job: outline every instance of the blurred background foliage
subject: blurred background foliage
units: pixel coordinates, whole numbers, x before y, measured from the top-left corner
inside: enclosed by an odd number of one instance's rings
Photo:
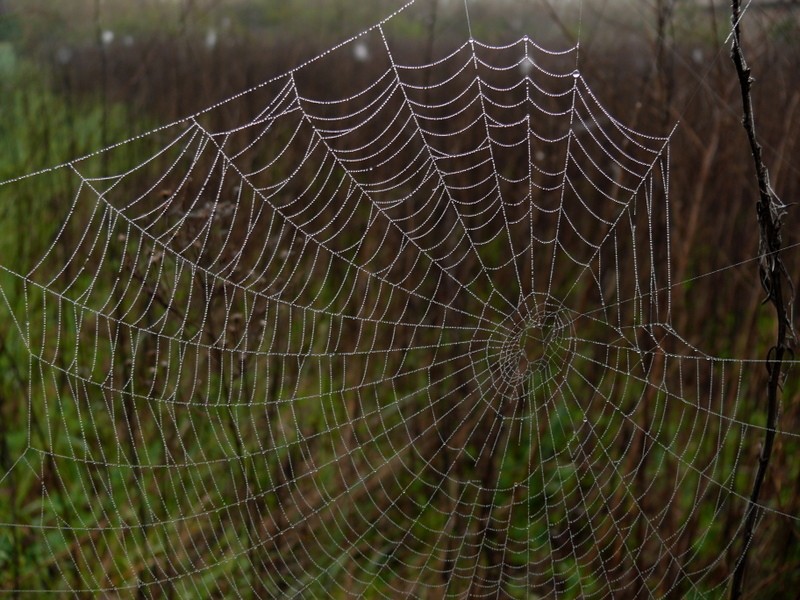
[[[291,68],[359,32],[404,4],[398,0],[67,0],[0,0],[0,181],[4,181],[78,157],[184,117]],[[774,317],[764,306],[753,260],[757,248],[756,191],[740,117],[739,93],[728,56],[728,3],[677,0],[556,2],[513,0],[469,0],[475,38],[501,44],[526,34],[545,46],[562,49],[581,39],[581,72],[610,112],[634,129],[664,136],[678,123],[671,150],[673,281],[687,281],[674,291],[675,329],[686,333],[688,341],[712,355],[763,359],[774,337]],[[776,193],[788,203],[800,196],[800,87],[800,14],[792,2],[754,2],[744,22],[746,50],[757,81],[754,91],[756,118]],[[23,399],[29,392],[26,354],[15,335],[8,308],[0,312],[0,471],[14,473],[0,488],[0,521],[7,524],[35,520],[41,496],[33,478],[19,475],[11,467],[27,446],[23,425],[28,417]],[[0,189],[0,250],[5,268],[22,273],[47,248],[64,216],[75,182],[57,173],[14,190]],[[800,535],[796,521],[767,516],[758,530],[748,585],[749,598],[790,598],[800,584]],[[467,38],[461,1],[419,0],[417,10],[402,14],[395,26],[402,35],[395,59],[412,64],[438,56]],[[51,536],[45,545],[26,544],[26,533],[4,529],[0,542],[0,589],[43,588],[79,575],[58,572],[56,562],[71,551],[67,539]],[[785,437],[777,443],[762,500],[771,507],[791,515],[800,515],[800,448],[795,437]],[[380,71],[379,49],[368,49],[342,63],[336,77],[370,79]],[[781,423],[785,431],[800,432],[798,385],[791,379],[784,390]],[[127,153],[112,154],[118,170],[160,145],[157,135]],[[763,408],[758,377],[749,383],[743,411],[758,414]],[[222,575],[211,569],[206,586],[221,596],[231,593]],[[739,475],[742,492],[747,494],[756,459],[749,453]],[[795,282],[800,281],[800,263],[796,249],[785,258]],[[791,211],[784,241],[788,247],[800,241]],[[2,286],[9,298],[22,297],[18,283],[4,276]],[[75,491],[54,489],[50,502],[66,504]],[[443,528],[432,511],[418,525],[433,531]],[[365,595],[385,593],[386,583],[377,578]],[[734,557],[715,574],[723,578]],[[566,580],[581,573],[550,574]],[[746,260],[740,267],[705,276]],[[217,117],[236,123],[236,113]],[[117,564],[120,573],[139,567]],[[119,548],[117,562],[127,558]]]

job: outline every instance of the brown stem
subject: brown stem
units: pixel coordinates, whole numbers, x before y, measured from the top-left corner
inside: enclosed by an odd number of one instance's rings
[[[743,125],[747,135],[754,162],[759,191],[759,199],[756,206],[760,231],[759,253],[761,282],[767,293],[767,299],[774,305],[778,321],[776,343],[767,356],[767,365],[769,374],[767,388],[767,422],[755,478],[746,513],[741,552],[734,572],[730,598],[737,599],[742,597],[748,554],[753,542],[755,525],[761,512],[758,502],[774,444],[778,409],[778,394],[781,383],[782,364],[785,356],[791,353],[792,334],[790,321],[792,286],[779,254],[781,246],[780,229],[784,206],[770,189],[768,169],[763,162],[761,148],[756,135],[752,102],[750,91],[753,80],[743,55],[740,40],[740,0],[731,0],[733,31],[731,57],[735,65],[741,91],[743,111]],[[788,297],[784,298],[784,287],[788,293]]]

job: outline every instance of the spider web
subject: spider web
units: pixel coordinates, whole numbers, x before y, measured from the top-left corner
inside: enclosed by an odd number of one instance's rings
[[[4,482],[27,477],[39,502],[0,525],[3,531],[48,549],[49,591],[194,596],[373,597],[606,597],[628,593],[651,597],[719,591],[726,585],[750,485],[739,469],[745,447],[764,434],[756,419],[742,413],[742,398],[763,381],[763,361],[714,357],[693,346],[672,326],[668,136],[643,135],[606,112],[578,70],[578,47],[553,53],[527,38],[497,47],[472,38],[431,64],[401,64],[392,47],[393,16],[310,62],[194,116],[4,187],[19,191],[45,177],[67,182],[71,193],[48,250],[23,270],[0,265],[3,311],[28,362],[14,366],[29,384],[18,422],[20,443]],[[355,44],[366,44],[386,62],[382,74],[368,81],[337,81],[335,64]],[[216,127],[221,110],[240,115],[235,126]],[[312,97],[326,80],[339,96]],[[42,592],[23,576],[14,585],[21,591]]]

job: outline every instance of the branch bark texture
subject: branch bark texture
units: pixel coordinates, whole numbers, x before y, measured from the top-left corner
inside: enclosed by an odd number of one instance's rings
[[[761,513],[759,499],[765,479],[775,439],[784,360],[791,354],[794,341],[792,322],[793,287],[780,256],[781,244],[781,226],[785,213],[785,206],[774,193],[769,183],[769,172],[763,161],[761,148],[756,133],[751,91],[753,79],[742,50],[740,32],[741,9],[739,0],[731,0],[733,35],[731,54],[737,73],[742,98],[743,116],[742,123],[747,135],[754,163],[759,193],[756,209],[760,232],[759,241],[759,275],[769,302],[774,306],[777,318],[776,342],[769,352],[766,361],[768,372],[767,395],[767,417],[764,438],[759,455],[756,473],[745,516],[740,555],[736,563],[731,590],[731,599],[740,599],[744,592],[744,578],[749,553],[752,547],[755,527]]]

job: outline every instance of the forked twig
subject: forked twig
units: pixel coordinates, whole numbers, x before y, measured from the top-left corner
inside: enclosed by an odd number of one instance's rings
[[[731,0],[733,35],[731,56],[736,68],[742,97],[743,115],[742,123],[748,138],[758,181],[759,197],[756,208],[760,232],[759,241],[759,270],[761,282],[767,295],[766,300],[771,302],[775,308],[778,321],[776,342],[767,355],[768,382],[767,387],[767,420],[764,438],[758,460],[758,465],[746,512],[741,551],[734,573],[731,590],[731,599],[741,598],[748,555],[753,539],[755,525],[761,512],[758,501],[770,459],[776,433],[779,400],[778,396],[782,381],[783,362],[792,352],[794,333],[791,320],[793,288],[786,269],[780,257],[782,220],[786,213],[786,206],[778,198],[770,186],[768,170],[762,159],[762,150],[756,136],[752,101],[750,91],[753,80],[741,49],[740,24],[741,13],[739,0]]]

